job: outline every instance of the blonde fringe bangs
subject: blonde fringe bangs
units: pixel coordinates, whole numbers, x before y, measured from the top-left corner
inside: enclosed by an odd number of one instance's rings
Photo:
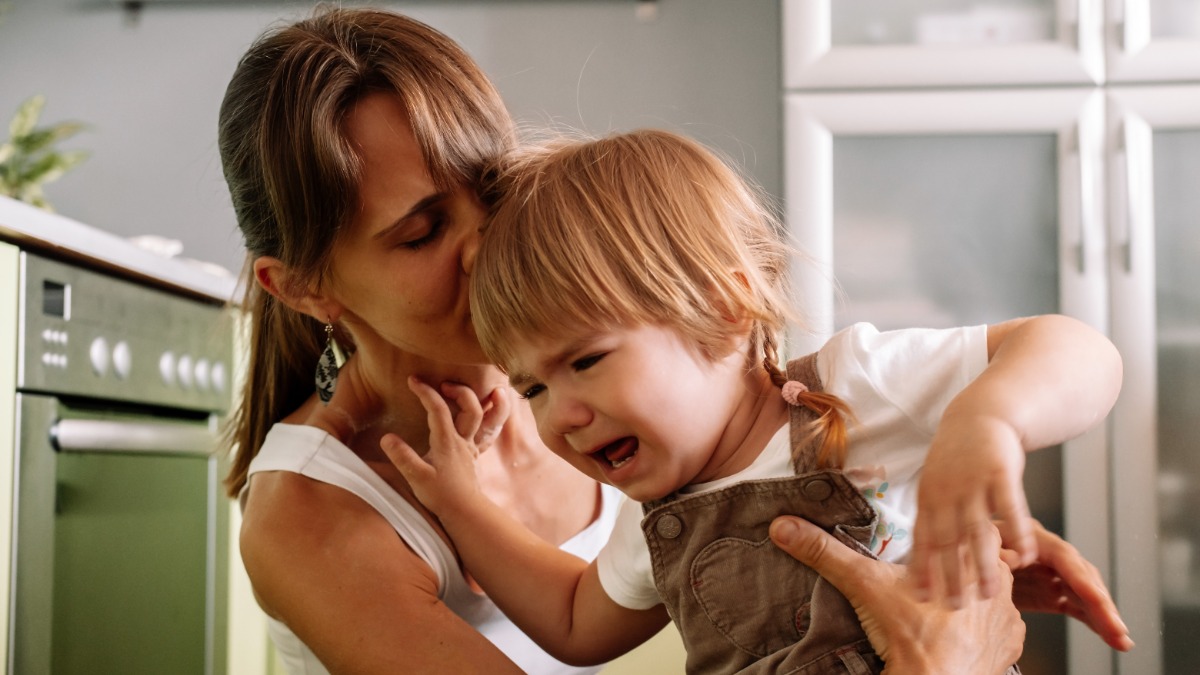
[[[498,196],[473,270],[472,303],[477,333],[487,355],[502,366],[512,361],[512,345],[526,336],[561,337],[617,325],[658,324],[674,327],[704,350],[718,350],[742,317],[755,322],[756,349],[762,346],[762,332],[779,333],[786,319],[788,306],[783,279],[789,254],[779,237],[774,216],[734,171],[697,143],[667,132],[643,131],[587,142],[575,138],[543,143],[512,158],[497,176],[493,190]]]

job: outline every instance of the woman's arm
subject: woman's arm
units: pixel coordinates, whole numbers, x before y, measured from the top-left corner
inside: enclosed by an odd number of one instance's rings
[[[1082,322],[1064,316],[1050,315],[1007,321],[988,328],[988,367],[948,404],[932,441],[921,479],[915,528],[912,571],[919,595],[947,596],[953,603],[961,600],[964,569],[973,566],[980,579],[980,592],[986,597],[998,591],[995,565],[1000,545],[990,535],[994,518],[1000,519],[1003,543],[1027,563],[1037,558],[1037,545],[1022,484],[1025,452],[1064,442],[1092,428],[1108,414],[1119,391],[1122,374],[1121,357],[1108,339]]]
[[[259,603],[268,614],[282,621],[308,646],[331,672],[375,674],[410,673],[520,673],[520,669],[476,630],[459,618],[439,600],[435,572],[403,543],[391,526],[372,508],[345,490],[285,472],[257,473],[245,512],[240,538],[242,557]]]
[[[431,448],[423,458],[396,435],[385,435],[380,446],[407,481],[420,501],[435,513],[453,541],[465,567],[505,614],[543,649],[563,662],[582,665],[603,663],[634,648],[657,633],[669,619],[662,604],[648,610],[632,610],[618,605],[603,591],[594,561],[590,564],[543,541],[489,500],[479,488],[474,466],[477,451],[474,440],[482,411],[474,392],[462,385],[445,384],[442,388],[460,410],[456,417],[434,388],[412,378],[408,384],[428,411]]]
[[[770,534],[777,546],[813,569],[842,592],[854,607],[872,645],[885,662],[884,675],[1000,675],[1021,656],[1026,627],[1011,599],[1012,576],[998,558],[994,562],[1001,592],[992,598],[968,598],[957,612],[941,605],[919,602],[910,591],[904,566],[865,558],[808,521],[792,516],[781,516],[772,523]]]

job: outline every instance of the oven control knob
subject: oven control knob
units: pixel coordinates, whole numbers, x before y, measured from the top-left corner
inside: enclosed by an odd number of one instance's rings
[[[213,389],[217,393],[224,393],[227,386],[225,365],[219,361],[214,363],[210,373]]]
[[[197,389],[202,390],[208,390],[209,386],[210,370],[209,361],[204,358],[200,358],[195,362],[194,375]]]
[[[192,356],[185,354],[179,357],[177,364],[177,374],[180,387],[184,389],[191,389],[193,380],[193,369]]]
[[[102,337],[96,337],[91,343],[89,349],[89,359],[94,372],[97,376],[102,376],[106,374],[109,366],[109,353],[107,341]]]
[[[162,381],[165,385],[170,386],[174,384],[175,380],[175,356],[171,351],[167,351],[160,356],[159,365],[159,370]]]
[[[115,374],[122,380],[128,379],[131,371],[132,361],[131,351],[128,343],[122,340],[114,346],[112,354],[112,360]]]

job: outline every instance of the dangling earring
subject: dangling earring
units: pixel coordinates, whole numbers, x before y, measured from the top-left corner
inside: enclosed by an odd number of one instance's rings
[[[327,343],[318,361],[315,374],[315,381],[318,394],[321,401],[326,404],[331,400],[335,389],[339,370],[346,361],[345,355],[333,335],[333,324],[326,323],[325,328]]]

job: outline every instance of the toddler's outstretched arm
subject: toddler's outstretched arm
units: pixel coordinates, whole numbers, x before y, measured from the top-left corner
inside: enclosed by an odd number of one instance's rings
[[[423,458],[399,437],[389,434],[381,438],[381,448],[409,483],[418,499],[437,515],[463,561],[464,567],[512,621],[549,653],[567,663],[585,665],[603,663],[636,647],[661,629],[669,619],[662,605],[644,611],[626,609],[610,599],[601,586],[594,562],[590,564],[542,540],[488,499],[479,488],[474,466],[484,411],[473,391],[462,385],[443,385],[443,391],[461,410],[455,416],[435,389],[413,378],[408,384],[427,410],[430,433],[430,450]],[[502,390],[491,395],[508,395]]]
[[[1080,321],[1065,316],[1047,315],[999,323],[988,328],[989,366],[949,404],[935,433],[921,479],[915,528],[912,571],[918,594],[928,597],[946,596],[953,605],[961,602],[965,565],[975,566],[980,579],[980,593],[988,598],[998,590],[994,562],[999,552],[994,538],[986,536],[999,518],[1004,547],[1014,550],[1025,564],[1036,559],[1037,548],[1022,482],[1025,452],[1064,442],[1092,428],[1108,414],[1119,391],[1122,374],[1121,358],[1109,339]]]

